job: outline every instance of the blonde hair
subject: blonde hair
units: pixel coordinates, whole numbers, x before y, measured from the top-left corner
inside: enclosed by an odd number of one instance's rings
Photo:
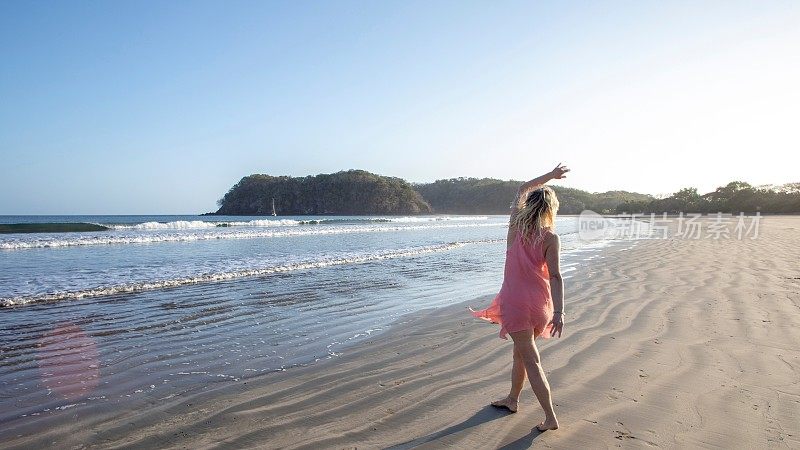
[[[520,207],[512,217],[510,225],[515,228],[526,244],[533,242],[537,242],[543,238],[546,230],[553,230],[555,226],[555,219],[559,206],[559,202],[555,193],[551,187],[544,186],[530,192],[527,197],[524,204]]]

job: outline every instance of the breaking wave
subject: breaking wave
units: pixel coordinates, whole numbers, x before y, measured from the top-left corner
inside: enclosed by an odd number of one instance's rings
[[[503,223],[490,223],[466,223],[392,226],[388,225],[376,225],[316,227],[286,227],[275,229],[240,229],[222,230],[216,227],[212,230],[184,233],[174,232],[158,233],[124,232],[88,234],[76,234],[41,237],[34,239],[6,239],[0,240],[0,250],[13,250],[118,244],[146,244],[168,242],[188,242],[223,239],[244,239],[343,234],[382,232],[444,228],[493,227],[507,225]]]
[[[135,224],[125,224],[107,225],[112,229],[123,230],[127,229],[140,230],[202,229],[207,228],[234,227],[275,227],[309,225],[336,224],[383,223],[415,223],[438,222],[471,222],[488,220],[488,216],[451,216],[417,217],[407,216],[409,217],[386,217],[364,218],[355,217],[349,218],[315,219],[305,219],[301,220],[291,219],[257,219],[246,221],[206,221],[198,220],[194,221],[150,222]]]
[[[445,244],[424,246],[378,252],[342,257],[324,258],[288,264],[216,273],[207,273],[179,278],[102,286],[72,291],[64,291],[41,294],[0,298],[0,306],[7,307],[39,302],[45,302],[128,293],[170,288],[201,283],[217,282],[247,277],[265,276],[271,274],[328,267],[332,266],[362,263],[396,258],[411,257],[430,253],[446,251],[461,247],[470,243],[488,243],[496,240],[487,240],[483,241],[455,242]]]

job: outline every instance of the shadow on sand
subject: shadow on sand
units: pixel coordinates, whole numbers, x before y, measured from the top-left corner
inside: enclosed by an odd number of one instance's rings
[[[424,444],[429,443],[491,421],[497,419],[503,418],[509,415],[508,411],[487,405],[472,416],[459,424],[453,425],[443,430],[409,441],[386,448],[386,450],[399,450],[410,449]],[[533,441],[542,433],[533,427],[530,433],[508,444],[504,445],[501,449],[508,450],[528,448],[532,445]]]
[[[509,450],[528,449],[533,446],[534,440],[540,435],[544,433],[544,431],[540,431],[536,428],[532,427],[530,432],[526,435],[514,441],[502,446],[497,450]]]

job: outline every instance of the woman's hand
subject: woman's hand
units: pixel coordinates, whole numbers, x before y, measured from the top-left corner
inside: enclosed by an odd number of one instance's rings
[[[551,332],[551,337],[555,337],[557,332],[560,339],[563,329],[563,313],[554,313],[553,319],[549,322],[553,325]]]
[[[559,179],[566,178],[566,173],[570,171],[570,169],[565,166],[562,165],[562,163],[559,163],[551,172],[553,179]]]

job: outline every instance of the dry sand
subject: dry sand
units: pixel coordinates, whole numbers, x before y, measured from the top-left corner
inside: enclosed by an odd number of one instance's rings
[[[71,423],[3,445],[46,446],[115,446],[202,448],[208,447],[407,448],[526,448],[532,446],[563,448],[632,447],[702,448],[800,448],[800,217],[768,217],[762,221],[759,239],[688,240],[676,239],[640,241],[632,248],[613,247],[576,271],[567,284],[565,335],[559,339],[537,341],[553,391],[561,429],[541,433],[532,428],[544,416],[528,386],[523,394],[520,413],[509,415],[486,405],[507,393],[512,343],[497,338],[497,326],[471,318],[464,307],[487,305],[489,297],[415,315],[333,360],[263,377],[139,411],[121,411],[90,423]]]

